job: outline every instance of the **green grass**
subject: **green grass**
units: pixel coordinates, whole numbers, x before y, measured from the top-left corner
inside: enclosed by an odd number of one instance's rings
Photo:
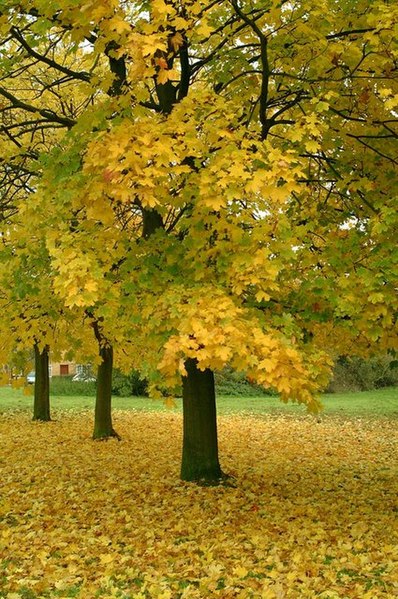
[[[325,394],[322,399],[324,406],[323,416],[332,415],[366,417],[377,417],[398,418],[398,388],[388,388],[374,391]],[[305,406],[294,404],[284,404],[274,397],[263,396],[255,397],[230,397],[220,396],[217,401],[218,410],[219,414],[247,413],[256,415],[279,414],[306,415]],[[161,401],[140,397],[123,398],[119,397],[113,397],[113,409],[148,411],[169,411]],[[21,390],[17,390],[6,387],[0,387],[0,412],[18,409],[31,410],[33,398],[29,396],[24,396]],[[79,410],[94,409],[94,398],[85,396],[55,396],[51,398],[52,410]],[[181,411],[181,400],[177,400],[177,407],[171,410],[175,411]]]

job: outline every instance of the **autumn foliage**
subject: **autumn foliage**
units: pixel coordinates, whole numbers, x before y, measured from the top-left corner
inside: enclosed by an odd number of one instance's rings
[[[0,596],[9,599],[67,598],[174,599],[222,598],[289,599],[390,599],[398,594],[396,513],[398,492],[396,461],[392,460],[398,440],[394,421],[328,418],[318,422],[314,418],[225,416],[220,419],[220,452],[226,468],[236,476],[232,486],[202,487],[178,481],[181,427],[180,416],[171,414],[147,414],[119,411],[114,421],[124,441],[91,442],[92,414],[58,413],[54,423],[33,425],[25,413],[4,414],[0,422],[2,485],[0,505],[0,558],[2,566]]]

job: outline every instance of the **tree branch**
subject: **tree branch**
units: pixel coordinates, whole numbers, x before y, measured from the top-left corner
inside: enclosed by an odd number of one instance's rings
[[[48,121],[52,122],[56,122],[61,124],[68,128],[75,126],[76,121],[66,117],[61,117],[51,110],[39,108],[32,105],[26,103],[20,100],[12,94],[5,89],[0,86],[0,95],[1,95],[9,100],[14,108],[18,108],[34,114],[39,114]]]
[[[182,100],[188,93],[190,83],[191,69],[189,61],[188,50],[188,45],[184,35],[184,42],[180,49],[179,53],[181,69],[181,73],[180,82],[178,90],[178,100]]]
[[[259,98],[260,105],[259,108],[259,114],[260,122],[262,127],[261,136],[263,140],[268,136],[270,122],[267,117],[267,109],[269,85],[270,69],[268,57],[268,40],[266,35],[262,31],[255,20],[249,18],[239,7],[237,0],[230,0],[231,3],[235,11],[242,20],[255,32],[259,39],[260,43],[260,58],[262,67],[261,72],[262,76],[261,87]]]
[[[334,39],[338,39],[343,37],[347,37],[347,36],[370,32],[376,30],[373,28],[363,28],[361,29],[345,30],[338,33],[330,34],[326,36],[326,39],[330,40]]]
[[[90,81],[90,74],[84,71],[79,73],[68,68],[47,57],[40,54],[33,49],[27,42],[20,32],[16,27],[11,27],[10,31],[14,37],[28,53],[32,57],[65,74],[73,78],[74,79],[78,79],[84,81]]]

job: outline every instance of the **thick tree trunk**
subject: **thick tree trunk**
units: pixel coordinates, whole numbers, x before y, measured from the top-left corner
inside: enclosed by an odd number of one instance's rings
[[[211,370],[200,371],[197,367],[197,360],[189,359],[184,363],[188,375],[182,378],[183,386],[183,445],[181,475],[181,480],[202,482],[206,484],[217,484],[225,477],[221,470],[218,457],[218,449],[216,407],[214,376]]]
[[[97,385],[95,409],[95,415],[93,439],[105,439],[111,437],[121,438],[113,428],[112,423],[111,401],[112,393],[113,350],[111,346],[100,348],[100,356],[102,361],[98,367],[97,376]]]
[[[34,398],[33,415],[33,420],[42,421],[50,421],[50,395],[49,372],[49,354],[48,347],[45,347],[41,353],[38,344],[34,344],[35,368]]]

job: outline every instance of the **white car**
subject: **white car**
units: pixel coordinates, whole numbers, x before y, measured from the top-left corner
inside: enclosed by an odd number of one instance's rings
[[[95,382],[96,380],[96,378],[90,374],[79,372],[73,376],[72,381],[75,382]]]
[[[35,371],[30,371],[32,372],[29,372],[26,378],[28,384],[34,384],[35,382]]]

